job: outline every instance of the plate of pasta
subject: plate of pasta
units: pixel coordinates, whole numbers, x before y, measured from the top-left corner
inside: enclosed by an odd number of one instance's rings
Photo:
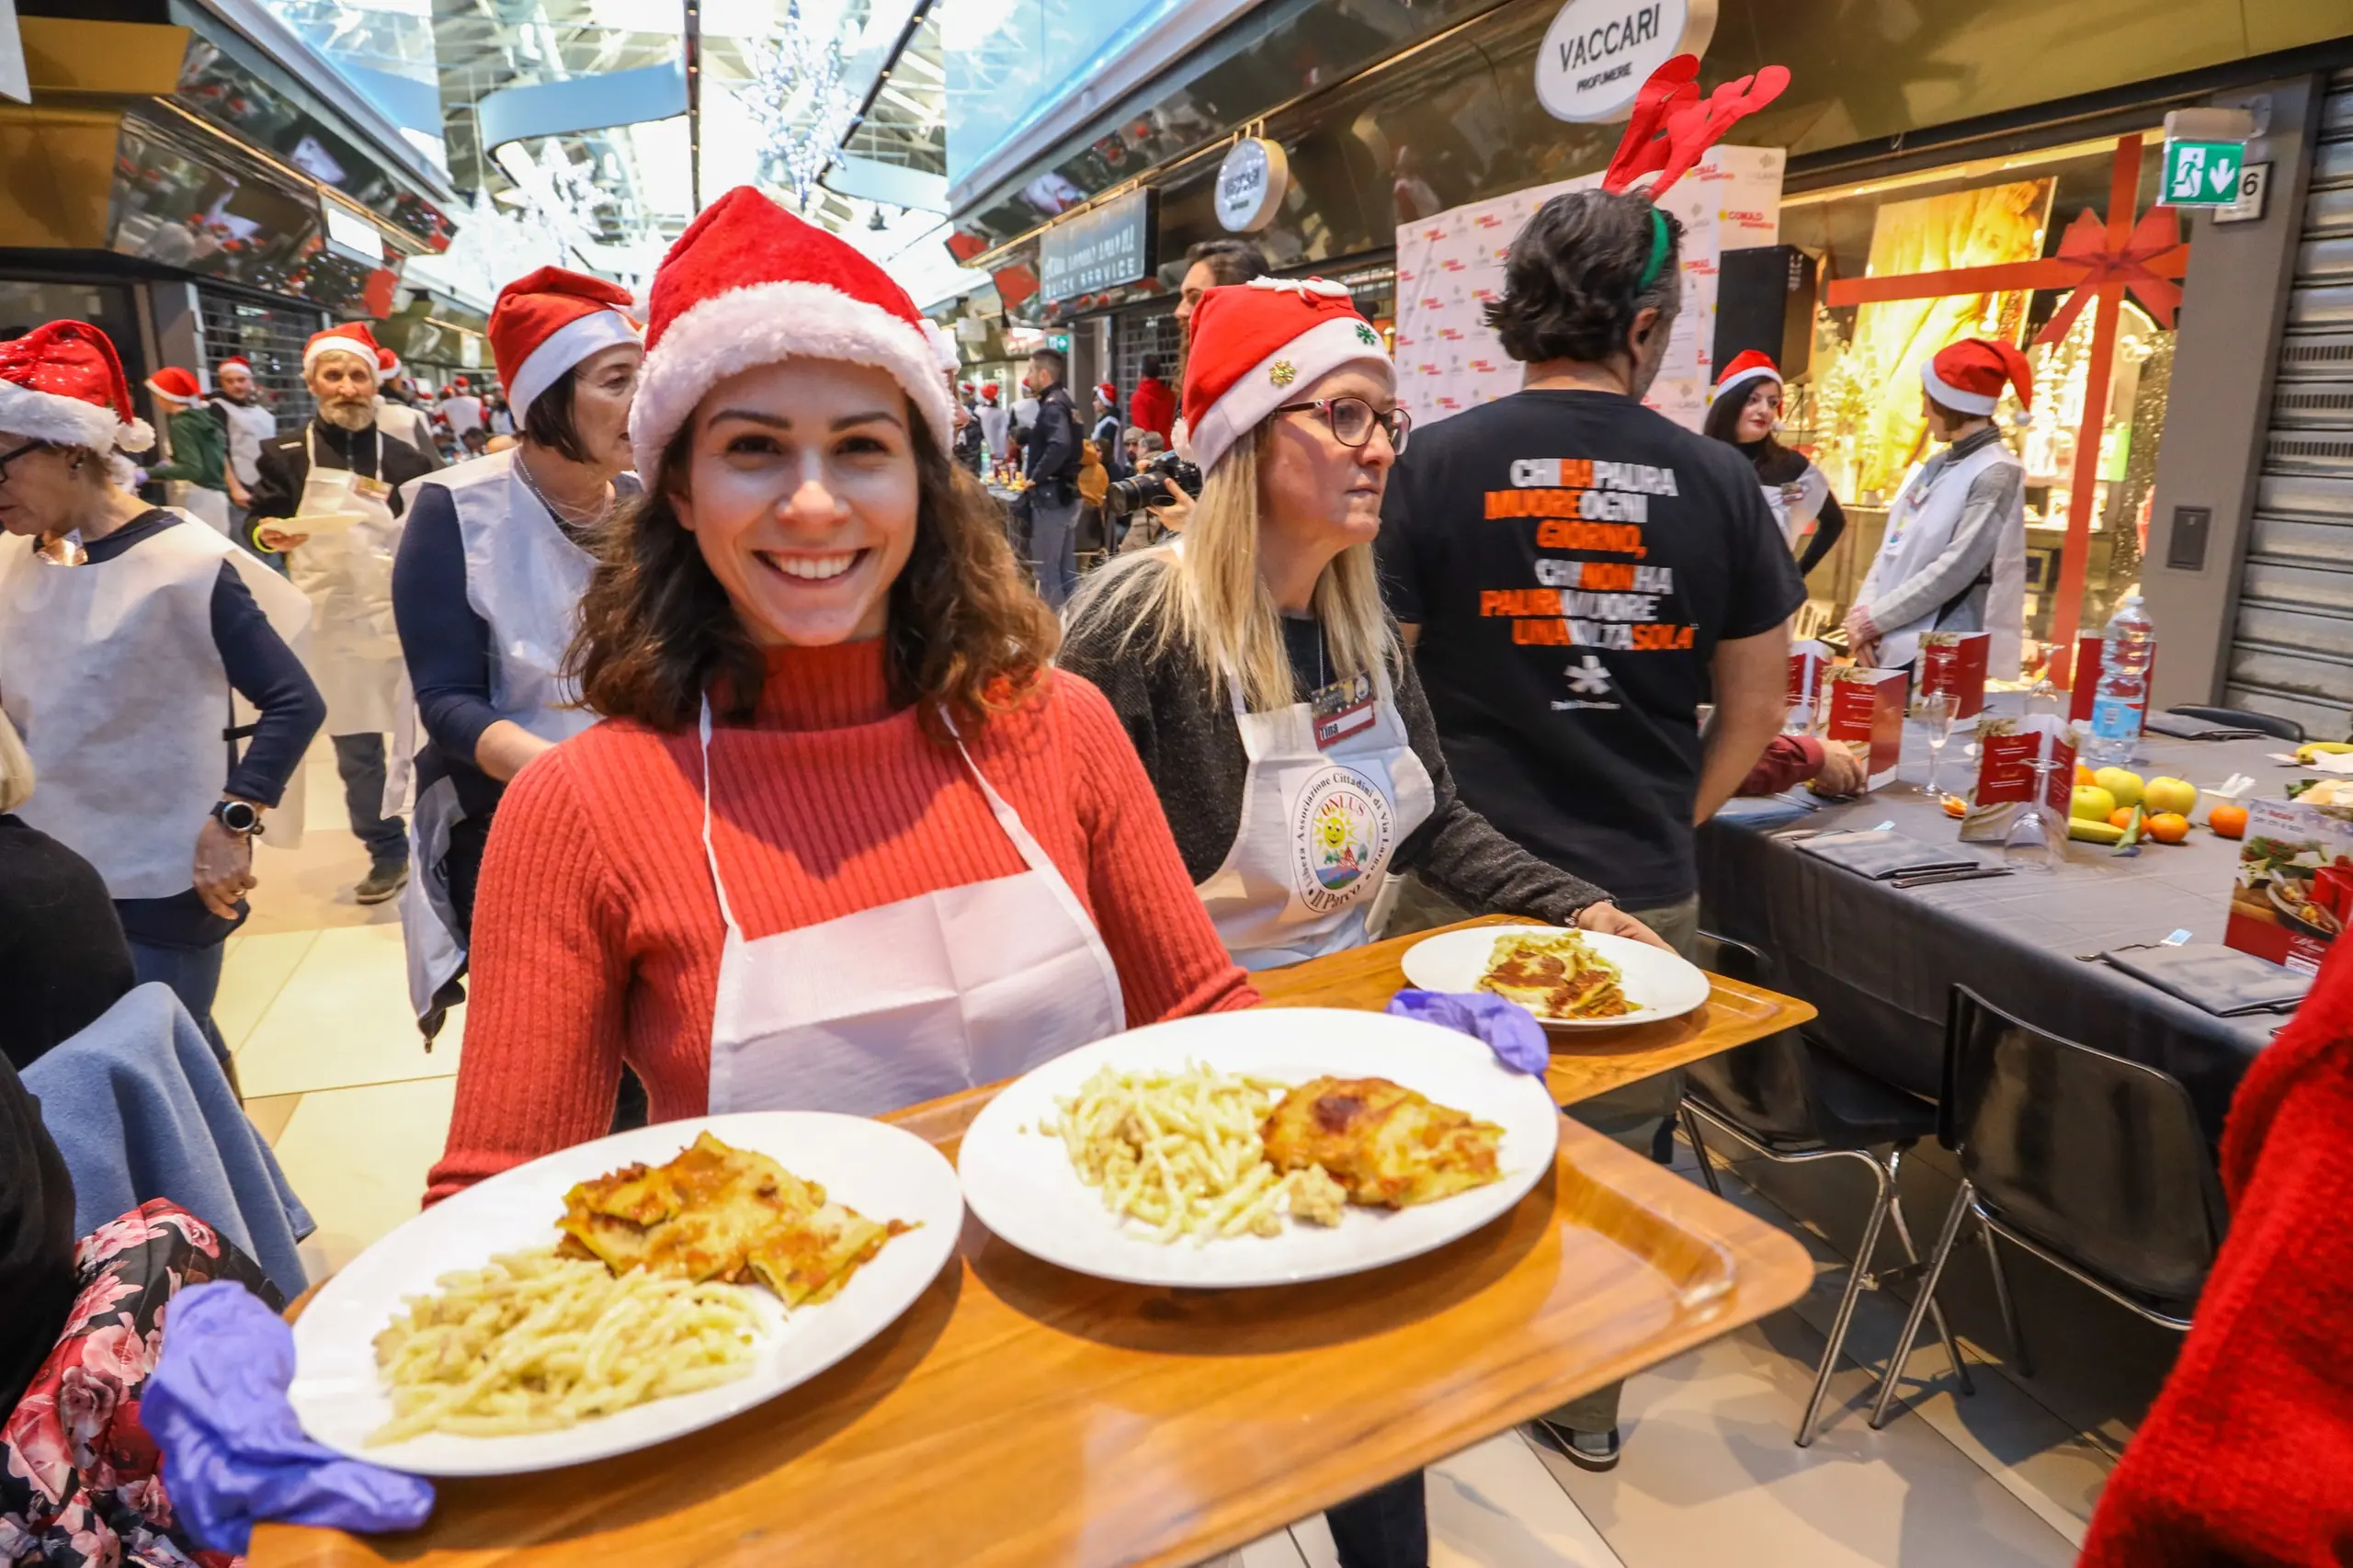
[[[1131,1283],[1209,1288],[1277,1285],[1353,1274],[1412,1257],[1472,1233],[1512,1209],[1552,1167],[1560,1116],[1541,1080],[1505,1068],[1483,1042],[1427,1023],[1356,1010],[1259,1008],[1155,1024],[1078,1049],[1020,1077],[982,1109],[961,1143],[958,1165],[971,1210],[996,1235],[1030,1255],[1077,1272]]]
[[[1489,992],[1524,1006],[1548,1027],[1569,1028],[1608,1028],[1677,1017],[1707,1003],[1711,985],[1704,971],[1673,952],[1616,935],[1534,925],[1497,925],[1461,927],[1427,937],[1407,949],[1400,964],[1410,983],[1422,989],[1457,993]]]
[[[552,1153],[469,1187],[402,1224],[327,1281],[294,1325],[297,1366],[289,1398],[307,1434],[335,1450],[396,1470],[441,1476],[505,1474],[555,1468],[636,1450],[710,1425],[786,1392],[840,1361],[896,1322],[951,1257],[964,1212],[958,1179],[944,1155],[911,1132],[862,1118],[812,1112],[760,1112],[659,1123]]]

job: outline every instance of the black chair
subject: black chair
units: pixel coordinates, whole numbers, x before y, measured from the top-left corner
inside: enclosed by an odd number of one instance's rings
[[[2297,721],[2268,713],[2204,705],[2176,705],[2165,710],[2170,713],[2253,730],[2301,745],[2308,739],[2303,726]]]
[[[1896,1184],[1904,1153],[1917,1141],[1937,1131],[1937,1108],[1871,1077],[1790,1030],[1686,1065],[1685,1095],[1677,1113],[1710,1191],[1722,1194],[1700,1131],[1702,1122],[1767,1159],[1790,1165],[1845,1157],[1869,1166],[1876,1182],[1872,1204],[1795,1442],[1808,1447],[1861,1290],[1877,1288],[1888,1276],[1874,1273],[1872,1263],[1882,1226],[1891,1218],[1909,1267],[1919,1264]],[[1769,962],[1755,947],[1702,932],[1699,953],[1703,966],[1735,981],[1768,985]],[[1962,1392],[1974,1391],[1940,1311],[1930,1305]],[[1884,1375],[1892,1381],[1900,1359]]]
[[[1957,1153],[1964,1176],[1931,1256],[1926,1283],[1903,1331],[1893,1364],[1901,1365],[1967,1217],[1976,1217],[2014,1358],[2023,1373],[2032,1373],[2012,1293],[2001,1265],[1997,1238],[2006,1240],[2138,1315],[2176,1331],[2185,1331],[2226,1228],[2227,1210],[2214,1158],[2186,1088],[2164,1072],[2048,1033],[1995,1008],[1965,987],[1955,986],[1949,1017],[1938,1141]],[[1894,1388],[1892,1376],[1881,1388],[1870,1424],[1882,1426]]]

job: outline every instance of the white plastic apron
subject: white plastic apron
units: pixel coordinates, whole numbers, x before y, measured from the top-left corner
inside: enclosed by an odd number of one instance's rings
[[[32,757],[39,785],[18,814],[91,861],[115,899],[176,896],[190,888],[197,835],[222,793],[227,770],[232,688],[211,631],[211,605],[222,561],[231,562],[274,629],[300,655],[312,607],[267,566],[195,519],[162,530],[110,561],[65,567],[38,557],[28,540],[7,539],[0,575],[0,699]],[[300,835],[300,769],[280,806],[265,819],[274,831],[284,817]]]
[[[707,700],[699,720],[703,764],[703,839],[725,932],[712,1025],[709,1109],[713,1114],[755,1109],[819,1109],[870,1116],[1013,1075],[1127,1027],[1117,971],[1089,916],[1060,872],[958,740],[959,753],[1029,869],[1007,877],[941,891],[756,939],[745,939],[728,898],[710,827],[711,719]]]
[[[1787,543],[1793,551],[1820,516],[1829,494],[1826,477],[1810,460],[1798,479],[1783,485],[1765,484],[1761,486],[1766,502],[1779,522]]]
[[[305,426],[303,437],[309,466],[297,516],[353,515],[359,520],[343,532],[318,536],[287,554],[288,578],[310,597],[314,608],[311,670],[327,706],[326,733],[331,735],[391,733],[397,725],[404,674],[392,603],[391,574],[401,529],[386,497],[362,494],[349,471],[321,467],[315,451],[315,424]]]
[[[488,628],[490,702],[497,714],[543,740],[558,744],[594,724],[597,715],[574,706],[577,684],[563,676],[562,666],[595,562],[563,532],[516,470],[513,449],[471,459],[403,488],[408,506],[427,485],[446,489],[456,511],[464,562],[467,601]],[[463,817],[453,782],[445,777],[421,793],[409,812],[413,873],[401,902],[412,1001],[420,1020],[431,1015],[436,996],[466,965],[444,865],[451,830]],[[404,749],[397,765],[407,773],[407,749],[417,744],[413,705],[405,705],[396,739]],[[473,757],[449,759],[471,767]]]
[[[1232,708],[1248,761],[1238,831],[1221,868],[1196,888],[1234,962],[1256,971],[1353,948],[1368,940],[1370,909],[1398,845],[1433,812],[1433,781],[1411,746],[1385,670],[1377,677],[1373,722],[1322,750],[1315,744],[1312,704],[1302,701],[1266,714],[1248,712],[1238,678],[1227,677]]]
[[[1957,460],[1921,464],[1912,471],[1890,508],[1882,544],[1856,598],[1868,608],[1929,567],[1949,546],[1973,480],[1987,469],[2003,464],[2018,466],[2019,461],[1998,438]],[[2016,679],[2020,674],[2024,619],[2025,538],[2022,492],[2010,517],[1998,522],[1983,628],[1947,624],[1944,630],[1984,630],[1989,635],[1988,676],[1997,680]],[[1923,633],[1938,628],[1941,604],[1900,627],[1882,627],[1878,660],[1881,667],[1895,668],[1916,660]]]

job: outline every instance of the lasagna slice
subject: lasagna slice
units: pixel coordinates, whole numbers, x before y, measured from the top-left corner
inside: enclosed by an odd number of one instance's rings
[[[1498,1152],[1504,1131],[1382,1078],[1342,1079],[1325,1075],[1291,1088],[1273,1108],[1260,1129],[1266,1157],[1279,1172],[1320,1167],[1340,1185],[1352,1203],[1393,1208],[1429,1202],[1499,1179]]]
[[[1622,992],[1620,968],[1594,952],[1577,931],[1563,930],[1540,934],[1522,933],[1497,938],[1478,988],[1525,1006],[1542,1018],[1582,1019],[1621,1017],[1634,1010]]]

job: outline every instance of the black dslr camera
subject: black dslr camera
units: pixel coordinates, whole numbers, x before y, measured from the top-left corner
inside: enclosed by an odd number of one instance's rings
[[[1162,480],[1173,481],[1187,495],[1198,499],[1202,490],[1203,475],[1198,465],[1174,453],[1165,453],[1151,460],[1132,476],[1109,483],[1103,506],[1104,513],[1111,518],[1120,518],[1140,508],[1156,508],[1174,505]]]

